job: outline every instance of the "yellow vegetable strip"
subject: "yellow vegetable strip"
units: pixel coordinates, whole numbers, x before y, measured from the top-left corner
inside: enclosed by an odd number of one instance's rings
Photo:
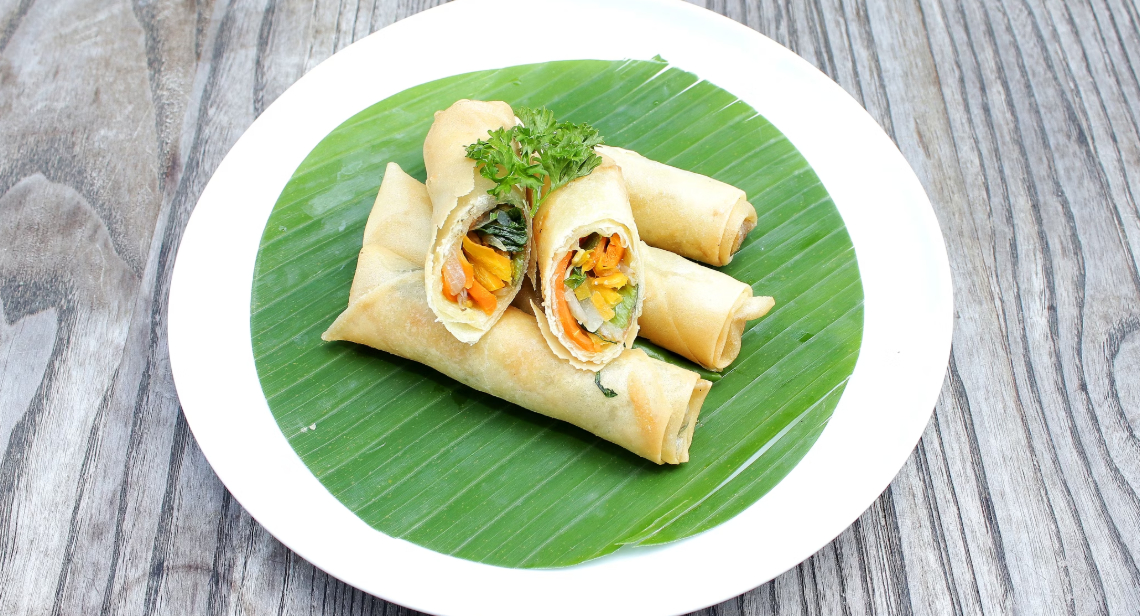
[[[576,251],[574,258],[571,260],[571,267],[580,267],[586,263],[589,259],[592,251],[580,249]]]
[[[478,262],[473,264],[474,268],[474,275],[475,281],[488,291],[491,292],[497,291],[505,286],[505,282],[497,276],[491,273]]]
[[[511,264],[509,258],[499,254],[491,248],[472,241],[468,235],[463,238],[463,248],[473,263],[485,269],[491,274],[498,277],[504,281],[510,281],[512,277]]]
[[[601,276],[593,279],[593,284],[600,287],[604,287],[612,289],[617,289],[625,286],[628,282],[628,277],[624,274],[620,272],[616,272],[605,276]]]
[[[595,291],[591,294],[590,299],[595,308],[597,309],[603,320],[608,321],[612,319],[615,315],[614,311],[600,292]]]
[[[611,289],[603,287],[594,287],[593,293],[600,295],[603,300],[611,307],[621,303],[623,297],[618,293]]]

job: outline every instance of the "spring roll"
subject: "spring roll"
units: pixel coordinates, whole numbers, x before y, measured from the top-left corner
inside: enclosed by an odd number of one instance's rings
[[[366,229],[374,230],[362,248],[348,306],[322,336],[325,341],[343,340],[362,344],[430,366],[464,384],[555,419],[567,421],[657,464],[679,464],[687,461],[696,420],[711,384],[693,372],[651,358],[639,350],[627,349],[597,374],[577,369],[551,352],[534,318],[512,307],[505,310],[497,325],[473,345],[460,342],[437,319],[426,303],[422,261],[404,250],[417,240],[404,238],[402,247],[391,244],[405,228],[403,219],[419,213],[427,221],[432,209],[426,190],[418,192],[390,164]],[[431,240],[424,234],[421,248],[426,252]],[[409,190],[388,190],[390,181]],[[389,201],[401,197],[410,202]]]
[[[646,158],[635,152],[611,146],[598,146],[595,151],[611,158],[621,167],[629,192],[630,202],[642,239],[650,245],[714,266],[727,265],[748,234],[756,225],[758,215],[742,190],[706,176],[672,167]]]
[[[752,287],[728,275],[692,262],[667,251],[651,247],[641,242],[641,252],[646,292],[639,320],[639,335],[712,371],[721,371],[738,357],[743,331],[747,322],[765,316],[775,303],[769,296],[753,296]],[[374,211],[365,232],[365,245],[372,243],[389,223],[405,225],[406,233],[393,235],[386,240],[393,250],[413,261],[419,261],[430,240],[430,207],[417,208],[412,206],[424,190],[423,185],[403,172],[396,163],[390,163],[377,201],[386,200],[390,204],[386,210]],[[530,314],[541,314],[541,296],[525,285],[516,298],[515,306]],[[366,272],[357,274],[357,283]],[[544,314],[542,324],[547,325]]]
[[[543,302],[543,310],[535,309],[536,316],[553,352],[579,368],[596,371],[619,356],[636,338],[645,293],[642,282],[641,244],[620,169],[610,160],[603,157],[602,163],[588,175],[577,179],[550,194],[541,205],[534,221],[537,265]]]
[[[382,243],[388,250],[405,260],[419,263],[423,261],[432,237],[431,206],[424,184],[404,172],[398,164],[390,162],[386,167],[382,183],[365,227],[363,244],[365,248]],[[379,283],[368,276],[386,274],[382,270],[358,267],[350,292],[349,304]]]
[[[645,283],[648,290],[640,320],[640,335],[656,344],[679,354],[712,371],[721,371],[738,357],[744,327],[748,321],[764,316],[775,304],[773,297],[754,296],[750,286],[724,273],[699,265],[670,252],[645,245],[642,249],[645,265]]]
[[[472,344],[479,340],[501,317],[522,285],[530,259],[531,222],[526,210],[525,195],[515,189],[506,199],[499,199],[487,193],[495,184],[480,174],[475,161],[466,157],[466,147],[481,139],[487,139],[490,131],[515,125],[514,113],[508,103],[461,100],[437,114],[424,142],[424,160],[427,173],[427,189],[432,205],[432,243],[425,260],[424,271],[428,306],[447,330],[462,342]]]

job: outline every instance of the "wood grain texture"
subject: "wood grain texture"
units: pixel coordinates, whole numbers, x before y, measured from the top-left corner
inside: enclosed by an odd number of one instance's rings
[[[743,23],[793,49],[841,84],[890,133],[930,194],[950,255],[957,312],[952,362],[933,418],[918,448],[886,492],[855,524],[809,560],[756,590],[699,613],[712,616],[786,614],[1135,614],[1140,608],[1140,442],[1140,204],[1140,11],[1132,0],[710,0],[699,4]],[[244,512],[213,475],[182,418],[167,362],[165,305],[176,246],[196,199],[226,151],[255,117],[307,70],[361,36],[440,2],[320,0],[0,0],[0,509],[0,614],[298,614],[369,615],[410,613],[330,578],[282,546]]]

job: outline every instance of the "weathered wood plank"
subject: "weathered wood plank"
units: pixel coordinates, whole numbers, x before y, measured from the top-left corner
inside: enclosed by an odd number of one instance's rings
[[[812,0],[707,0],[703,5],[769,35],[812,62],[850,92],[892,136],[932,197],[950,252],[957,307],[955,343],[945,388],[923,440],[888,491],[847,531],[805,563],[753,591],[702,614],[1132,613],[1139,604],[1140,459],[1135,428],[1140,416],[1140,215],[1134,187],[1140,185],[1140,15],[1130,0]],[[0,612],[7,614],[409,614],[320,573],[269,536],[226,492],[203,458],[181,416],[165,353],[165,305],[174,252],[197,197],[227,150],[252,120],[308,69],[370,32],[439,3],[433,0],[207,0],[195,3],[2,0],[0,6],[0,387]]]

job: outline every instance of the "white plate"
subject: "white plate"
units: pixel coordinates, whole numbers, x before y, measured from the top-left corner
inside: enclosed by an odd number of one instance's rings
[[[320,568],[362,590],[414,609],[444,615],[619,614],[623,616],[678,614],[696,610],[750,590],[803,561],[849,526],[883,491],[910,454],[926,424],[941,387],[951,342],[952,304],[949,269],[941,234],[923,189],[899,151],[864,110],[836,84],[788,49],[729,19],[676,0],[460,0],[403,20],[343,50],[304,76],[255,121],[222,162],[201,197],[185,231],[174,272],[169,307],[169,347],[173,373],[185,416],[209,462],[234,496],[275,537]],[[286,181],[313,147],[344,120],[374,103],[410,87],[450,75],[505,66],[565,59],[649,59],[657,54],[742,98],[778,127],[806,157],[834,199],[854,243],[865,295],[863,344],[854,373],[825,431],[796,468],[763,498],[730,521],[700,535],[660,547],[630,549],[577,566],[552,570],[507,569],[452,558],[380,533],[363,522],[326,491],[293,451],[272,417],[257,378],[250,337],[250,291],[255,259],[264,225]],[[509,57],[470,50],[471,40],[486,41],[505,32],[521,33]],[[560,44],[523,44],[525,33],[535,32]]]

